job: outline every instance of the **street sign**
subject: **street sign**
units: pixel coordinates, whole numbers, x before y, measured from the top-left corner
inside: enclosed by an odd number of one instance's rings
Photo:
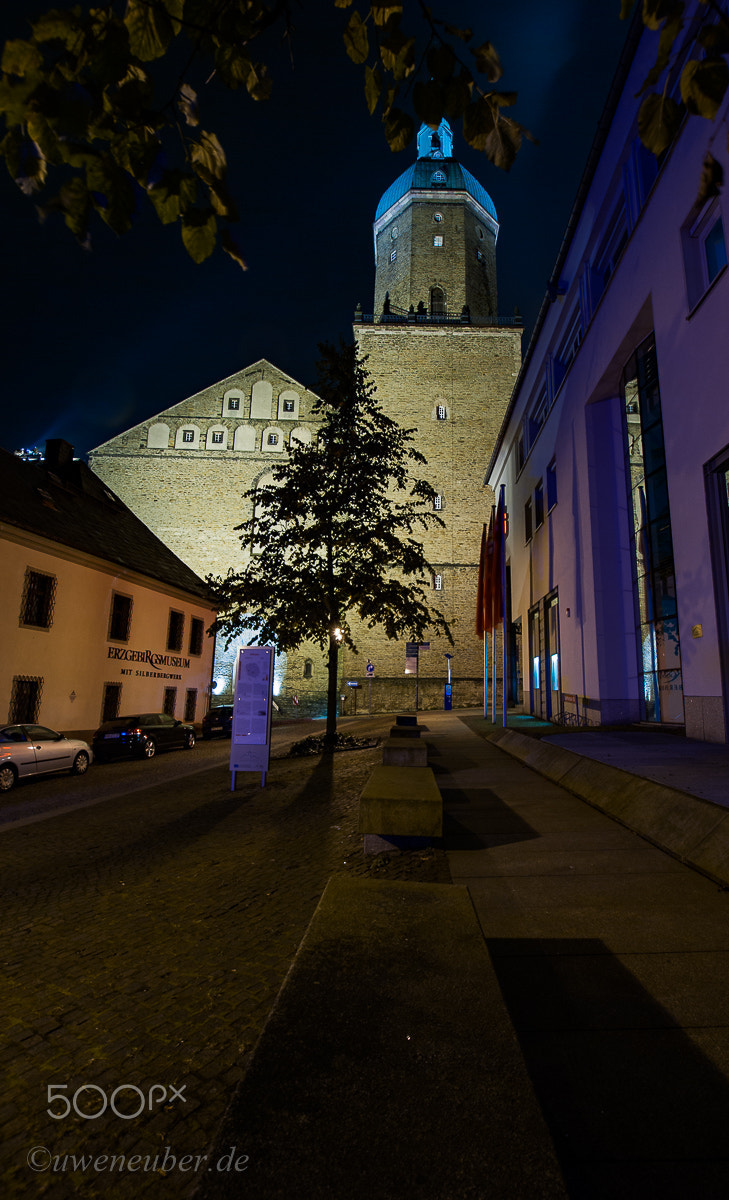
[[[359,685],[357,681],[347,681],[347,686],[351,687],[352,688],[357,688]]]
[[[368,660],[366,667],[366,673],[368,678],[372,678],[375,674],[375,670],[374,666],[371,661]]]

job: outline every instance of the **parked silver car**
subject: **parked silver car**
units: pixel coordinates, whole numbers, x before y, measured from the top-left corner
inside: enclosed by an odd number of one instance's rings
[[[67,770],[80,775],[85,774],[94,758],[90,746],[82,740],[66,738],[63,734],[43,726],[33,724],[0,726],[0,792],[9,791],[21,777]]]

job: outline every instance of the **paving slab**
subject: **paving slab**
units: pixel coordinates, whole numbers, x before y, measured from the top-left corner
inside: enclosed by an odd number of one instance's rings
[[[457,800],[466,779],[472,784],[476,756],[489,793],[471,788],[467,803],[446,804],[446,846],[453,880],[468,886],[503,994],[556,1148],[571,1200],[643,1200],[647,1197],[718,1200],[729,1192],[729,889],[685,865],[570,792],[481,738],[481,748],[445,720],[432,723],[430,736],[439,747],[439,786]],[[631,799],[645,797],[655,784],[583,757],[560,776],[565,781],[579,772],[597,795],[608,771],[627,781],[622,793],[614,791],[622,822],[630,823]],[[692,804],[714,817],[714,828],[723,828],[723,812],[659,784],[655,791],[672,832],[692,829]],[[535,755],[542,773],[546,755]],[[457,840],[449,837],[455,821]]]
[[[333,876],[328,885],[219,1135],[219,1149],[230,1143],[250,1147],[251,1163],[244,1182],[210,1174],[201,1184],[200,1199],[245,1195],[256,1200],[321,1200],[402,1200],[413,1195],[422,1200],[517,1200],[566,1197],[557,1163],[466,889],[446,885],[402,884]]]

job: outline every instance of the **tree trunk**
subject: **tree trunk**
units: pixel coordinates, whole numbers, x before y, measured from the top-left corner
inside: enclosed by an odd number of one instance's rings
[[[327,717],[326,724],[325,743],[333,744],[335,740],[337,731],[338,687],[338,661],[339,643],[336,637],[330,632],[328,666]]]

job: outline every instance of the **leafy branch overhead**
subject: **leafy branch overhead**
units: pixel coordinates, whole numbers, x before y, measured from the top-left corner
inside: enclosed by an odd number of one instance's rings
[[[729,19],[716,0],[701,0],[701,11],[691,14],[683,0],[643,0],[642,19],[646,28],[658,34],[656,60],[643,82],[639,94],[643,96],[638,116],[638,131],[643,144],[657,156],[662,155],[672,143],[686,114],[697,115],[711,120],[715,117],[729,87],[729,67],[726,58],[729,53]],[[633,8],[632,0],[621,0],[621,17],[628,18]]]
[[[41,219],[58,212],[80,243],[89,245],[91,224],[99,217],[117,234],[126,233],[147,202],[164,225],[177,225],[187,252],[197,262],[205,261],[218,245],[243,268],[246,263],[230,229],[239,217],[226,180],[226,155],[218,137],[202,114],[202,101],[216,85],[265,102],[273,86],[267,62],[275,59],[274,35],[296,53],[294,22],[301,10],[310,30],[328,29],[333,16],[341,17],[345,54],[362,70],[364,101],[371,115],[380,117],[391,149],[402,150],[413,138],[417,121],[437,128],[442,118],[461,122],[465,141],[507,171],[529,132],[510,115],[516,93],[498,88],[503,72],[497,48],[436,15],[422,0],[370,3],[366,0],[298,0],[109,0],[102,8],[84,0],[68,10],[51,9],[32,21],[29,37],[6,41],[0,56],[0,151],[13,180],[36,205]],[[659,36],[656,62],[644,82],[638,129],[647,147],[659,155],[669,146],[686,111],[713,118],[729,86],[729,25],[716,0],[702,0],[705,19],[688,22],[683,0],[643,0],[642,21]],[[633,0],[620,0],[623,16],[629,15]],[[680,99],[671,92],[680,74]]]
[[[111,0],[101,8],[86,0],[69,10],[52,9],[32,22],[30,36],[5,43],[0,60],[0,114],[5,124],[0,150],[13,181],[35,202],[41,219],[58,212],[77,239],[88,247],[92,222],[99,217],[118,235],[126,233],[146,200],[164,225],[178,225],[184,246],[196,263],[205,260],[219,244],[242,268],[246,264],[230,229],[239,216],[226,182],[226,155],[218,138],[201,116],[201,93],[217,84],[261,102],[271,96],[272,80],[262,54],[274,52],[264,37],[269,31],[289,41],[292,55],[297,53],[292,19],[299,11],[291,0]],[[489,42],[470,48],[471,33],[441,21],[417,0],[409,0],[407,29],[403,25],[404,4],[372,4],[342,14],[345,53],[364,68],[365,99],[371,113],[380,108],[387,140],[394,150],[407,145],[414,133],[414,119],[401,105],[409,103],[417,118],[437,127],[444,114],[452,120],[463,117],[466,139],[505,169],[511,165],[525,130],[501,111],[515,99],[490,87],[501,77],[500,60]],[[308,23],[330,22],[335,9],[351,8],[351,0],[330,0],[328,13],[311,7]]]
[[[371,115],[380,110],[388,142],[393,150],[400,150],[410,142],[416,130],[413,118],[403,105],[411,106],[417,119],[437,129],[444,116],[451,121],[462,121],[465,140],[505,171],[511,167],[524,137],[534,140],[524,127],[500,110],[514,104],[517,94],[494,89],[503,72],[497,49],[488,41],[472,47],[473,31],[459,28],[439,18],[424,3],[409,6],[419,12],[420,24],[403,29],[404,3],[357,4],[352,0],[335,0],[338,8],[351,9],[344,35],[345,48],[352,61],[364,66],[366,104]]]

